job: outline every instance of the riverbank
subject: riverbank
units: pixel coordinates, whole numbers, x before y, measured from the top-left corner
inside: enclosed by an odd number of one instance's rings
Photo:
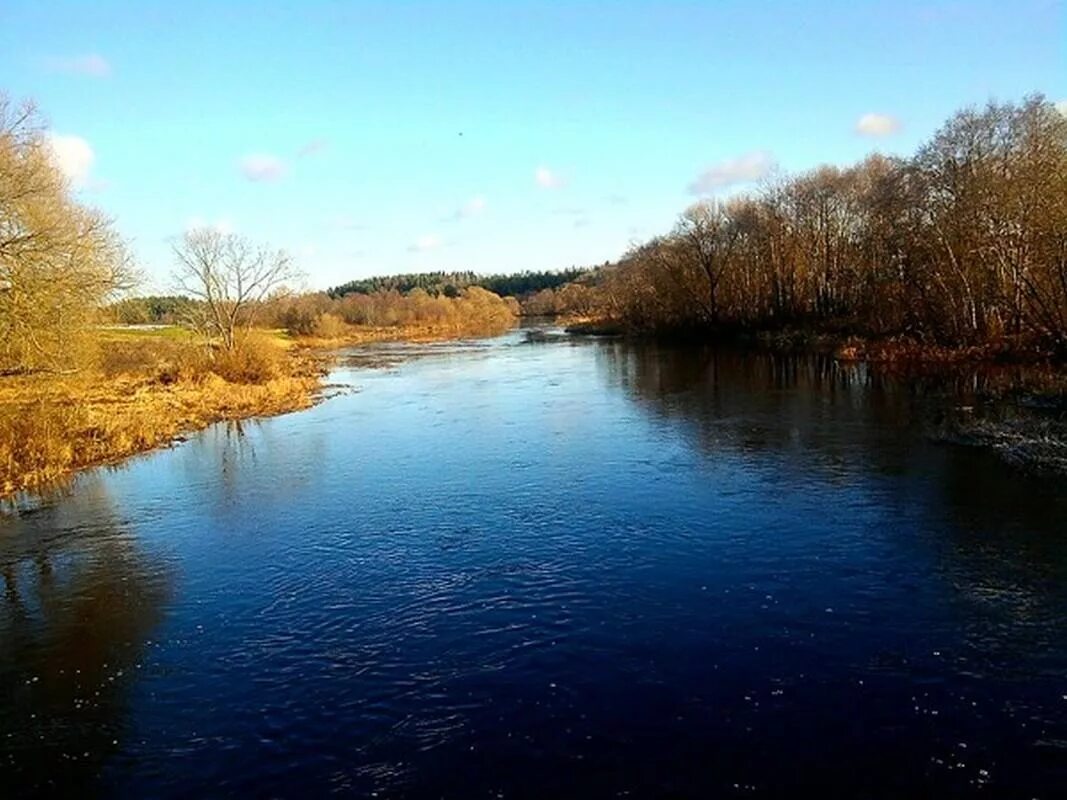
[[[870,338],[801,329],[783,329],[775,331],[724,331],[712,336],[706,329],[652,333],[630,331],[614,321],[598,319],[572,319],[563,321],[567,333],[580,336],[651,338],[683,344],[724,344],[784,355],[820,354],[845,365],[865,363],[876,366],[880,372],[929,384],[932,378],[970,387],[970,405],[949,404],[924,428],[930,441],[991,451],[1016,468],[1035,473],[1067,477],[1067,364],[1053,353],[1021,340],[1005,339],[976,346],[952,347],[926,344],[907,337]]]
[[[114,328],[103,331],[97,367],[72,374],[36,374],[0,377],[0,498],[24,491],[38,491],[59,483],[80,469],[111,463],[179,441],[184,436],[221,421],[274,416],[311,407],[319,398],[336,349],[386,341],[435,341],[474,335],[465,327],[427,325],[400,327],[351,327],[335,338],[291,337],[281,332],[257,332],[239,356],[209,355],[185,330],[168,326],[149,328]]]
[[[566,318],[560,320],[568,334],[591,336],[636,336],[691,343],[706,343],[727,342],[732,344],[755,345],[778,352],[817,352],[829,354],[842,361],[862,361],[876,363],[903,363],[964,364],[997,363],[1006,364],[1057,363],[1067,372],[1065,356],[1024,337],[1003,337],[983,343],[952,346],[927,342],[908,336],[867,337],[840,331],[795,327],[772,329],[753,329],[730,327],[712,330],[705,328],[681,328],[640,331],[633,330],[614,320],[599,318]]]
[[[321,362],[277,336],[263,335],[257,339],[253,352],[238,359],[209,360],[201,346],[172,328],[153,332],[106,331],[97,368],[67,375],[37,374],[0,378],[0,497],[50,487],[81,468],[114,462],[168,444],[218,421],[277,415],[313,405],[324,371]]]
[[[477,324],[466,325],[458,324],[419,324],[396,326],[343,326],[334,336],[299,335],[290,339],[294,346],[302,350],[316,352],[383,342],[406,342],[423,343],[471,337],[482,337],[502,334],[513,326],[514,320],[506,324],[495,325]]]

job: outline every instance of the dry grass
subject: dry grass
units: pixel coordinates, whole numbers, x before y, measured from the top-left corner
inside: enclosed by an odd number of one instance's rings
[[[44,487],[83,467],[113,461],[174,441],[177,437],[220,420],[272,415],[310,406],[319,385],[320,366],[305,354],[286,351],[284,343],[260,335],[239,354],[212,358],[208,350],[190,340],[169,336],[145,336],[105,342],[98,371],[70,376],[34,375],[0,379],[0,495]]]
[[[292,341],[298,348],[325,348],[358,345],[390,341],[421,342],[443,341],[452,339],[498,335],[503,333],[514,325],[514,319],[498,324],[459,324],[453,323],[431,324],[425,323],[417,324],[382,326],[350,325],[342,323],[343,327],[333,328],[328,336],[316,334],[295,336]]]

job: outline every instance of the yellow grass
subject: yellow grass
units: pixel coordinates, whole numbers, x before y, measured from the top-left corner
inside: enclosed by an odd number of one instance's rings
[[[36,375],[0,378],[0,496],[45,487],[86,466],[110,462],[174,441],[177,437],[221,420],[273,415],[309,406],[319,385],[320,366],[303,354],[286,352],[281,342],[266,340],[256,344],[260,352],[247,363],[223,363],[209,358],[206,350],[192,341],[173,336],[123,334],[105,343],[99,369],[68,376]]]
[[[329,337],[302,335],[293,337],[292,341],[296,346],[304,348],[324,348],[346,346],[354,346],[389,341],[428,342],[470,337],[494,335],[505,332],[511,325],[510,320],[508,324],[467,326],[450,323],[438,324],[418,324],[387,326],[345,325],[338,335]]]

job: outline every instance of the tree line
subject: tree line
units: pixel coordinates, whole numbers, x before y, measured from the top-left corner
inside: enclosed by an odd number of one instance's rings
[[[107,317],[114,322],[125,325],[174,325],[181,324],[188,316],[193,301],[187,297],[176,295],[127,296],[111,304],[108,309]]]
[[[448,272],[443,271],[382,276],[378,276],[350,281],[327,291],[329,297],[338,298],[351,294],[371,294],[382,291],[394,291],[405,294],[415,289],[420,289],[433,296],[458,297],[464,288],[478,286],[500,296],[524,297],[540,290],[555,288],[576,280],[589,270],[579,268],[572,268],[558,271],[526,271],[510,274],[480,275],[472,271]]]
[[[633,247],[614,266],[601,271],[595,289],[595,315],[617,321],[630,329],[652,331],[687,329],[707,331],[798,326],[877,337],[902,336],[942,345],[961,346],[1008,340],[1067,354],[1067,118],[1046,98],[1035,94],[1018,103],[995,103],[958,111],[910,158],[873,155],[852,167],[822,166],[802,174],[777,178],[755,192],[698,202],[683,212],[670,232]]]
[[[419,286],[403,293],[395,289],[382,289],[369,293],[351,293],[337,298],[325,293],[311,293],[278,297],[264,305],[263,325],[285,329],[293,335],[325,338],[342,338],[350,327],[420,327],[459,334],[471,334],[503,331],[512,325],[521,308],[513,298],[503,298],[479,286],[467,286],[453,296],[442,294],[434,295]]]

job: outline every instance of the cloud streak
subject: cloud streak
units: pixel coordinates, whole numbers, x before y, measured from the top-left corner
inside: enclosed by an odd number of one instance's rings
[[[431,234],[427,234],[419,237],[408,249],[411,252],[425,252],[437,249],[442,246],[442,241],[437,235]]]
[[[713,164],[700,173],[688,186],[688,190],[691,194],[698,195],[710,194],[735,185],[753,182],[768,176],[776,168],[776,161],[768,151],[759,150],[750,152]]]
[[[855,124],[855,132],[861,135],[871,137],[883,137],[892,135],[900,131],[902,126],[900,120],[892,115],[877,113],[868,113],[861,116]]]
[[[251,154],[242,158],[239,163],[239,169],[246,179],[255,182],[272,182],[280,180],[287,173],[287,167],[284,161],[276,156],[268,154]]]
[[[110,76],[112,72],[111,65],[105,58],[98,54],[93,53],[84,55],[71,57],[55,57],[47,59],[45,63],[48,69],[53,72],[97,78],[105,78]]]

